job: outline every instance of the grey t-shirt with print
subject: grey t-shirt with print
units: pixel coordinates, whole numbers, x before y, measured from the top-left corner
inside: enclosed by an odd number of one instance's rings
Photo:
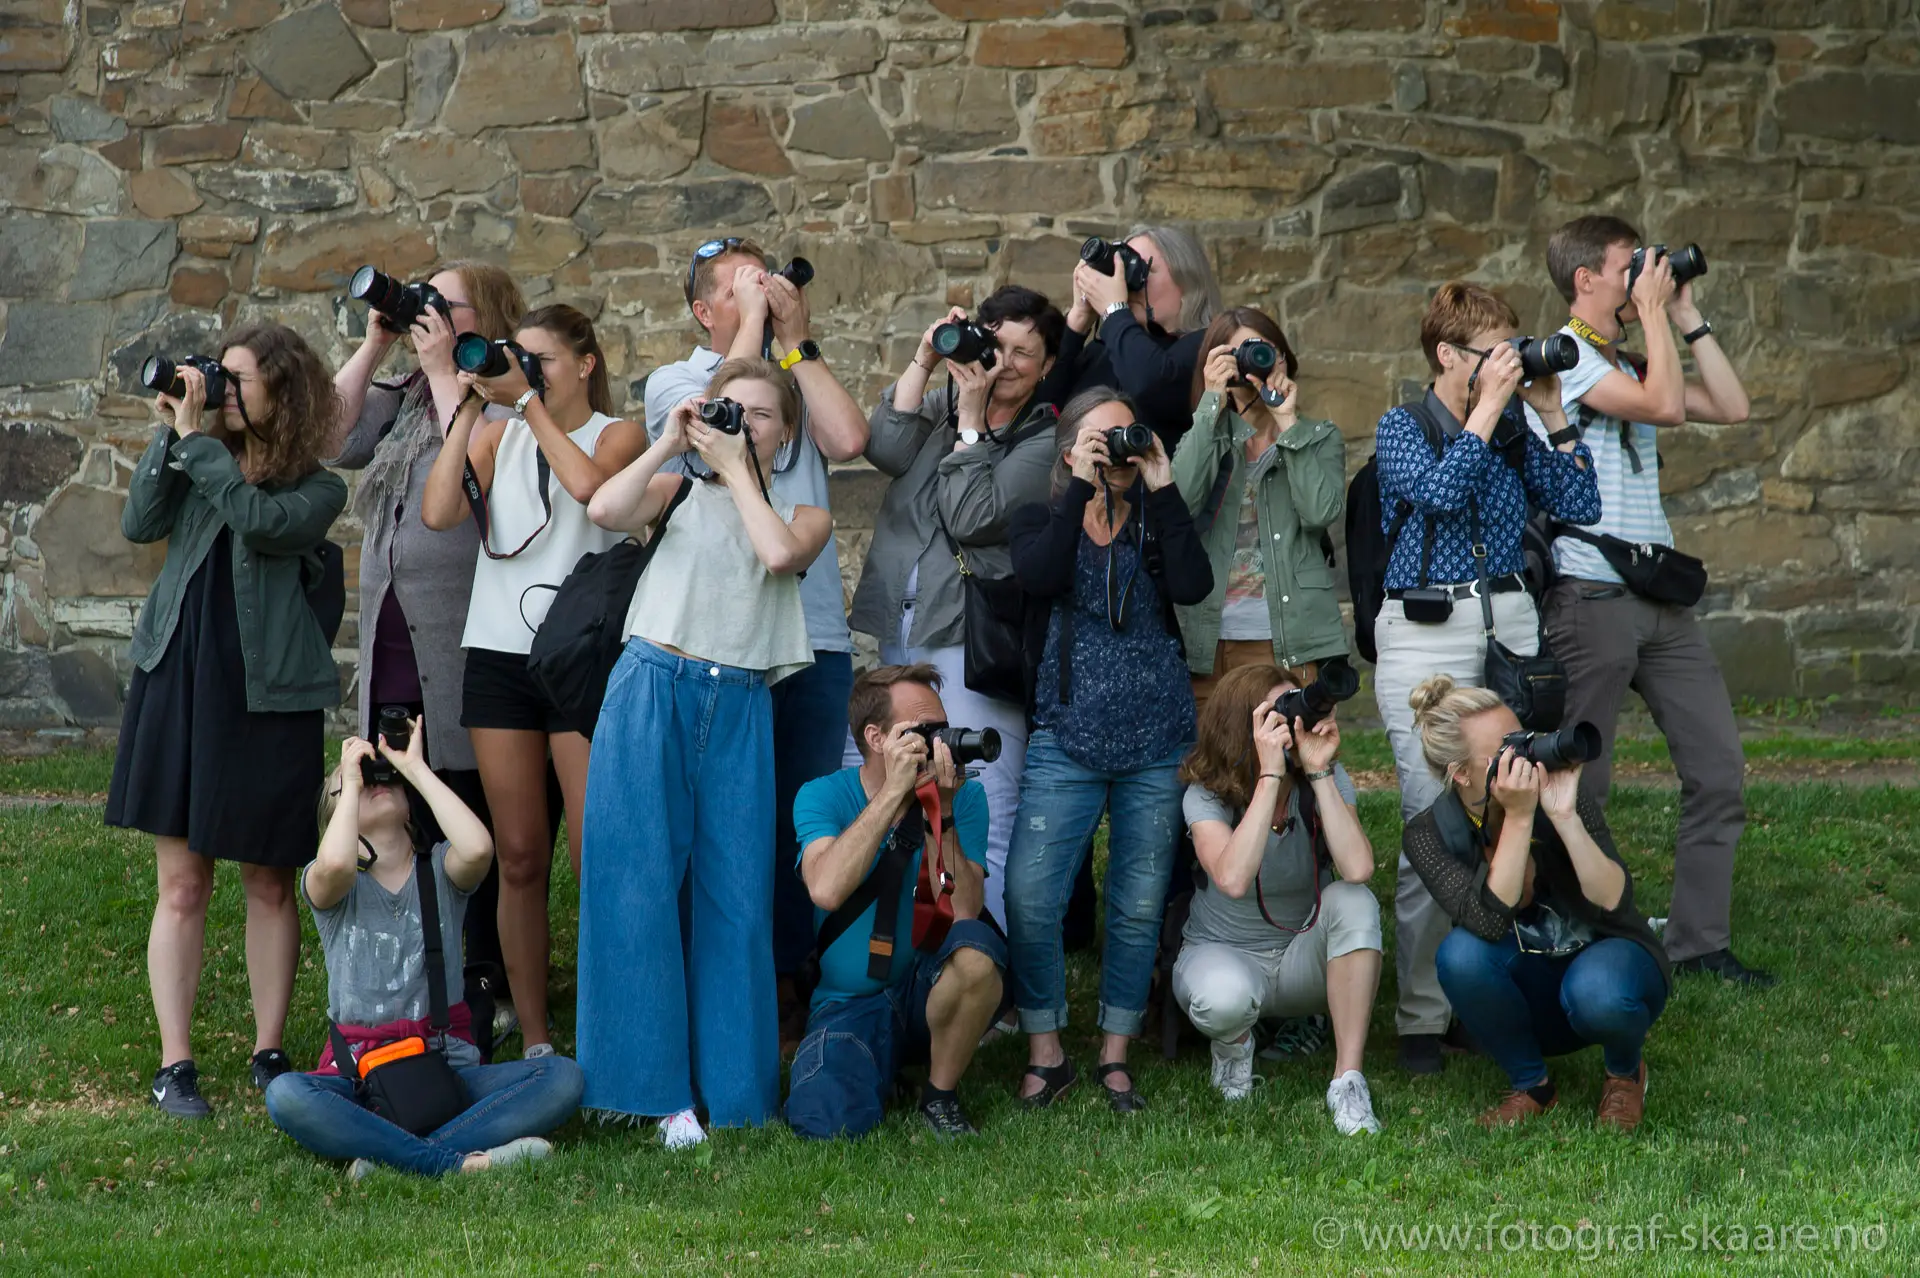
[[[346,896],[329,908],[318,908],[307,895],[303,874],[301,891],[313,911],[327,968],[329,1014],[337,1023],[371,1027],[397,1020],[425,1020],[430,1010],[418,881],[411,870],[400,892],[391,893],[369,872],[359,872]],[[461,928],[470,892],[459,889],[446,876],[445,859],[449,844],[442,840],[431,852],[440,919],[449,1004],[464,998]]]
[[[1319,875],[1310,840],[1300,820],[1297,791],[1289,794],[1284,833],[1270,833],[1258,878],[1260,897],[1251,886],[1243,897],[1234,900],[1207,882],[1195,893],[1183,935],[1186,944],[1219,943],[1254,952],[1284,951],[1294,934],[1271,925],[1261,913],[1260,898],[1264,896],[1267,912],[1279,923],[1298,929],[1312,915]],[[1211,791],[1199,785],[1189,785],[1183,797],[1183,815],[1189,827],[1204,821],[1219,821],[1235,827],[1241,816]],[[1344,767],[1336,762],[1334,780],[1342,799],[1350,805],[1357,802],[1357,792]]]

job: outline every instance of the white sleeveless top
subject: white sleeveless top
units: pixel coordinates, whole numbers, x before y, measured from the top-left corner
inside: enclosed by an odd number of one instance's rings
[[[535,631],[551,605],[555,592],[583,554],[605,550],[621,541],[624,535],[599,528],[551,471],[546,479],[553,512],[549,523],[517,557],[496,560],[478,552],[468,617],[461,647],[528,654]],[[545,517],[537,485],[539,448],[532,430],[523,419],[516,417],[507,422],[496,452],[493,481],[488,495],[489,543],[497,553],[509,552],[533,533]],[[598,412],[568,437],[590,457],[604,428],[620,419]]]
[[[769,685],[812,664],[813,658],[797,576],[770,573],[757,556],[727,487],[714,483],[690,479],[691,491],[673,514],[650,563],[640,578],[626,618],[626,634],[674,647],[689,656],[737,668],[764,671]],[[770,503],[783,520],[792,521],[795,505],[775,495]]]

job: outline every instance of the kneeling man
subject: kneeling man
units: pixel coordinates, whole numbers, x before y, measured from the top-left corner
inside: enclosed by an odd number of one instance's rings
[[[857,678],[849,704],[849,721],[863,764],[808,783],[796,798],[794,816],[802,877],[817,909],[819,973],[805,1036],[793,1063],[787,1118],[798,1135],[819,1139],[860,1136],[879,1125],[899,1067],[920,1060],[930,1067],[918,1108],[923,1121],[942,1139],[975,1133],[955,1094],[958,1084],[1000,1003],[1007,952],[1002,936],[982,918],[989,809],[982,784],[962,778],[946,745],[928,738],[946,725],[936,669],[926,664],[880,667]],[[931,816],[939,814],[941,863],[951,880],[952,921],[941,938],[927,937],[925,951],[914,948],[915,894],[924,856],[934,851]]]

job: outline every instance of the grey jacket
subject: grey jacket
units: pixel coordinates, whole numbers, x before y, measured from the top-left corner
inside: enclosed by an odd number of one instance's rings
[[[461,724],[465,652],[461,648],[479,545],[478,534],[470,520],[442,533],[430,530],[419,520],[425,484],[441,447],[442,434],[429,419],[424,434],[409,429],[413,415],[431,411],[431,392],[424,377],[416,376],[397,386],[376,383],[368,390],[362,411],[332,467],[363,470],[376,461],[398,460],[399,466],[375,465],[354,499],[364,529],[359,562],[359,642],[358,721],[362,736],[371,728],[370,679],[376,627],[388,589],[395,591],[408,624],[421,683],[429,759],[436,769],[474,770],[477,763],[467,730]]]
[[[1008,531],[1010,514],[1022,505],[1047,501],[1055,453],[1051,420],[1036,425],[1037,406],[1019,426],[1028,430],[1012,449],[987,440],[959,452],[952,451],[958,431],[947,423],[948,391],[929,391],[916,411],[904,412],[893,408],[894,387],[888,386],[872,415],[867,461],[893,479],[876,517],[872,542],[851,606],[850,626],[885,643],[897,642],[907,580],[916,563],[919,567],[915,611],[907,646],[932,648],[956,646],[963,641],[961,575],[936,520],[936,508],[973,571],[987,577],[1011,577]],[[1016,431],[1011,427],[996,433],[1004,437]]]

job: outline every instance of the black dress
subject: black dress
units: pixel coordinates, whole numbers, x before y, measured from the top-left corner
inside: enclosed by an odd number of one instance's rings
[[[164,654],[151,672],[135,669],[127,697],[106,809],[106,824],[186,840],[191,851],[214,858],[275,867],[297,867],[313,859],[318,839],[316,815],[324,765],[323,711],[250,712],[246,703],[246,676],[235,603],[230,529],[223,528],[184,590],[178,621]]]

